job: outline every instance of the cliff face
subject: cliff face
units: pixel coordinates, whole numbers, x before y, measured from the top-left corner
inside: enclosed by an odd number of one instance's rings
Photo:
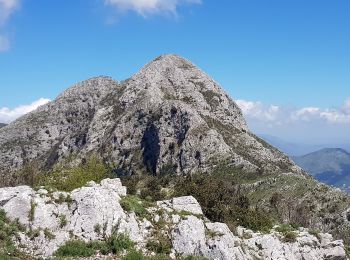
[[[142,215],[129,212],[124,206],[126,201],[136,199],[126,194],[126,188],[122,186],[119,179],[105,179],[99,184],[91,182],[84,187],[69,192],[55,192],[42,188],[36,191],[27,186],[0,189],[0,210],[4,211],[9,220],[4,221],[12,225],[23,225],[19,232],[12,238],[15,245],[30,256],[39,257],[51,257],[62,245],[71,240],[79,240],[88,243],[92,241],[103,241],[112,235],[121,234],[127,234],[140,250],[146,255],[154,255],[157,251],[157,243],[166,249],[170,259],[174,259],[178,256],[201,256],[207,259],[236,260],[259,259],[326,259],[343,260],[347,259],[342,241],[333,239],[331,235],[322,233],[314,234],[307,229],[301,228],[287,234],[282,232],[280,227],[275,227],[268,235],[238,227],[233,234],[225,223],[210,222],[203,214],[202,210],[196,199],[190,196],[173,198],[169,200],[159,201],[147,207],[146,201],[136,201],[138,208],[142,207],[144,211]],[[92,259],[105,259],[101,255],[97,255]]]
[[[231,98],[207,75],[188,61],[175,55],[166,55],[158,58],[148,64],[128,80],[120,83],[105,77],[89,79],[70,88],[64,92],[53,101],[26,115],[0,130],[0,172],[4,174],[20,168],[29,162],[36,161],[41,168],[50,168],[56,163],[74,155],[79,161],[92,153],[97,153],[114,166],[116,172],[126,175],[143,172],[154,174],[167,173],[186,174],[197,171],[207,171],[222,163],[242,168],[250,172],[291,172],[302,174],[301,170],[282,153],[262,141],[250,133],[240,110]]]

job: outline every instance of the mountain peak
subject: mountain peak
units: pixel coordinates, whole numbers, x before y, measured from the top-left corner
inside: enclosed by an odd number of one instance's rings
[[[19,119],[0,131],[0,173],[5,174],[9,171],[19,169],[29,161],[37,161],[41,168],[49,168],[73,154],[79,159],[84,159],[89,153],[96,152],[116,167],[116,171],[127,175],[146,171],[152,174],[159,174],[166,169],[176,174],[186,174],[196,171],[208,171],[224,160],[250,171],[272,171],[284,169],[298,173],[302,172],[287,157],[275,149],[266,145],[250,133],[240,109],[221,87],[205,73],[185,59],[177,55],[170,54],[160,56],[145,66],[128,80],[119,83],[108,77],[97,77],[81,82],[66,90],[53,101],[36,111]],[[34,141],[29,143],[28,139]]]
[[[195,65],[188,60],[178,55],[174,54],[165,54],[160,56],[159,56],[148,63],[141,69],[140,73],[148,73],[157,71],[157,72],[170,74],[175,72],[179,72],[181,70],[187,71],[188,70],[190,71],[195,70],[199,70]]]

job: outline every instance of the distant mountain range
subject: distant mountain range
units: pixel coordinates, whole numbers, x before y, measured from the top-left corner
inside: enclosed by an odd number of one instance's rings
[[[345,150],[350,151],[350,144],[320,144],[316,145],[308,144],[295,143],[287,141],[284,140],[278,137],[273,136],[264,134],[258,134],[258,136],[285,153],[290,156],[301,156],[318,151],[319,150],[327,148],[340,148]]]
[[[333,186],[338,187],[347,192],[350,192],[350,153],[349,153],[343,149],[337,148],[327,148],[302,156],[297,156],[292,158],[298,165],[311,174],[320,181]]]
[[[3,123],[0,123],[0,128],[4,127],[5,126],[7,125]]]
[[[285,141],[277,137],[261,134],[259,136],[277,148],[289,155],[293,159],[296,164],[315,177],[319,181],[332,186],[337,187],[350,194],[350,153],[346,150],[350,151],[350,145],[317,145],[299,144]],[[331,147],[340,147],[338,148],[329,148]]]

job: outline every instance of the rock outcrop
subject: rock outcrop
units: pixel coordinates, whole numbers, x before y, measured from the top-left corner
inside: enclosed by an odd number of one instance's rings
[[[91,78],[68,89],[51,102],[24,116],[0,130],[0,173],[5,176],[31,162],[35,162],[41,168],[50,168],[55,164],[74,154],[78,160],[82,160],[92,153],[97,153],[114,166],[117,173],[128,175],[143,172],[154,174],[166,173],[185,174],[198,171],[207,171],[222,163],[243,168],[248,171],[263,173],[269,172],[293,172],[297,174],[303,173],[288,157],[250,133],[240,110],[233,100],[224,92],[222,88],[207,75],[188,61],[175,55],[164,55],[151,62],[129,79],[119,83],[107,77]]]
[[[49,257],[65,242],[72,239],[80,239],[85,241],[98,240],[109,235],[115,227],[119,233],[127,233],[130,237],[145,254],[153,254],[146,246],[148,241],[158,239],[155,234],[166,236],[172,247],[170,257],[174,258],[178,255],[202,256],[209,259],[217,259],[228,260],[237,259],[241,260],[252,259],[314,259],[341,260],[346,258],[343,241],[334,241],[330,234],[310,234],[307,229],[300,229],[295,231],[295,240],[286,242],[282,234],[273,229],[270,234],[257,233],[240,227],[238,227],[234,235],[225,223],[211,223],[203,214],[200,206],[194,197],[180,197],[165,201],[159,201],[153,206],[148,208],[149,215],[146,219],[124,210],[121,205],[121,201],[126,195],[126,188],[121,185],[120,179],[105,179],[99,184],[90,181],[87,186],[75,190],[69,193],[61,192],[51,192],[43,187],[38,190],[23,186],[0,189],[0,208],[4,210],[9,218],[14,221],[18,219],[21,224],[25,225],[26,231],[20,232],[18,236],[14,238],[16,245],[26,252],[37,257]],[[95,227],[103,227],[103,232]],[[160,225],[162,229],[155,232]]]

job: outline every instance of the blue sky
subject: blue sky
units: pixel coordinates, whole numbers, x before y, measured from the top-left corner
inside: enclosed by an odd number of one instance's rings
[[[108,75],[118,80],[128,78],[150,60],[164,53],[176,53],[189,59],[206,71],[234,98],[239,100],[253,130],[281,136],[290,139],[302,139],[302,132],[297,135],[287,134],[290,123],[283,120],[286,116],[292,120],[304,108],[316,108],[320,111],[305,110],[309,118],[298,118],[306,130],[324,123],[325,129],[333,128],[327,138],[332,142],[335,137],[341,141],[348,141],[346,132],[350,131],[350,104],[348,111],[347,101],[350,97],[350,0],[285,0],[223,0],[219,1],[209,0],[62,0],[58,1],[36,0],[0,0],[0,113],[8,113],[27,105],[42,98],[52,99],[66,88],[77,82],[93,76]],[[278,107],[278,116],[273,121],[269,116],[272,107]],[[334,122],[324,115],[331,111],[339,120]],[[326,135],[322,135],[316,142],[320,142]]]

